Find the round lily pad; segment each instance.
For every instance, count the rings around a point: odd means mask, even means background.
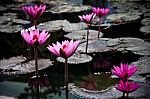
[[[51,21],[40,24],[38,27],[43,30],[44,29],[45,29],[50,32],[54,32],[58,31],[62,29],[66,32],[71,32],[77,30],[83,29],[87,27],[86,26],[85,24],[81,22],[82,23],[70,23],[69,21],[65,20],[57,20],[55,21]]]
[[[9,69],[17,65],[18,64],[19,64],[24,61],[26,60],[26,58],[22,56],[15,56],[17,57],[12,57],[8,59],[4,59],[0,60],[0,69]]]
[[[124,38],[120,38],[112,39],[108,40],[107,44],[110,46],[116,46],[118,48],[124,48],[135,47],[143,44],[144,42],[144,40],[138,38],[126,37],[122,37]]]
[[[3,74],[9,75],[14,74],[23,74],[30,73],[35,71],[35,60],[28,61],[24,59],[26,58],[22,57],[11,57],[13,58],[5,59],[0,61],[0,66],[1,64],[0,69],[4,70],[3,71]],[[48,67],[49,66],[53,65],[51,61],[48,59],[39,59],[38,62],[38,70],[41,70]]]
[[[102,27],[109,27],[113,24],[109,23],[112,21],[108,20],[104,19],[106,20],[102,19],[100,20],[102,21],[100,25]],[[96,17],[92,20],[91,25],[92,26],[93,26],[96,27],[94,26],[98,27],[99,25],[98,26],[99,22],[99,17]]]
[[[150,25],[150,18],[146,18],[142,20],[141,23],[144,25]]]
[[[111,99],[120,98],[122,96],[122,92],[118,91],[114,86],[109,87],[107,90],[99,91],[92,90],[94,91],[87,90],[83,88],[80,88],[72,84],[73,85],[68,86],[70,87],[70,93],[75,96],[80,98],[95,99]],[[140,83],[140,88],[134,92],[132,93],[130,93],[130,97],[133,97],[139,99],[137,98],[148,99],[150,96],[150,91],[149,93],[150,88],[149,84],[142,83],[141,85]]]
[[[122,0],[121,2],[116,2],[111,6],[113,6],[117,9],[114,10],[118,13],[143,13],[145,10],[146,9],[144,5],[140,3],[132,2],[126,2],[126,0]],[[133,1],[135,0],[131,0],[129,1]]]
[[[87,37],[87,30],[76,30],[78,31],[73,31],[73,32],[66,35],[64,36],[70,39],[78,40],[85,41],[86,41]],[[89,30],[89,40],[93,39],[97,39],[98,38],[98,31],[93,30]],[[103,35],[104,34],[100,32],[100,36],[99,37],[102,37]]]
[[[132,64],[136,65],[138,68],[138,74],[149,74],[150,72],[150,67],[149,69],[150,64],[149,66],[150,62],[150,57],[149,56],[145,56],[141,58],[137,61],[130,64]]]
[[[6,7],[2,6],[0,6],[0,11],[3,12],[1,11],[6,11],[8,9]]]
[[[68,58],[68,64],[80,64],[90,62],[92,59],[92,57],[88,55],[84,54],[80,54],[74,53],[76,54],[72,54],[74,55]],[[57,61],[65,63],[63,62],[65,62],[64,58],[60,57],[59,58],[58,56]]]
[[[31,60],[31,61],[24,63],[18,65],[12,68],[14,70],[20,70],[20,73],[30,73],[35,71],[35,60]],[[53,65],[51,61],[49,60],[51,59],[39,59],[38,62],[38,70],[41,70],[46,68],[52,65]]]
[[[18,17],[18,14],[16,13],[3,13],[3,16],[10,17],[8,18],[14,19]]]
[[[17,33],[23,29],[22,25],[13,25],[7,24],[9,25],[4,25],[0,27],[0,32],[7,33]]]
[[[139,19],[141,17],[138,15],[131,15],[127,13],[121,13],[117,14],[112,14],[107,16],[107,20],[108,19],[115,23],[120,23],[130,21],[134,21]]]
[[[150,43],[148,42],[144,42],[143,44],[139,45],[140,46],[125,48],[128,50],[136,54],[143,55],[150,55]]]
[[[12,20],[12,19],[9,15],[9,17],[4,16],[0,16],[1,21],[0,19],[0,25],[4,25],[11,24]]]
[[[71,32],[84,29],[88,26],[84,23],[82,22],[78,22],[80,23],[72,23],[64,25],[63,30],[66,32]]]
[[[144,15],[144,17],[150,17],[150,12],[145,12]]]
[[[150,25],[146,26],[144,26],[140,28],[140,31],[146,34],[149,34],[150,32]]]
[[[85,5],[75,4],[71,3],[73,4],[66,3],[62,3],[57,6],[52,7],[51,9],[46,11],[46,12],[50,12],[54,14],[67,13],[71,13],[85,11],[90,9],[92,7]]]
[[[101,38],[98,40],[93,40],[89,41],[88,46],[87,53],[103,52],[106,52],[115,50],[115,48],[113,47],[108,46],[107,41],[110,39],[108,38]],[[77,50],[80,52],[81,52],[85,53],[86,43],[87,42],[80,44]]]
[[[13,19],[12,22],[18,24],[24,25],[25,24],[30,24],[30,21],[19,19]]]

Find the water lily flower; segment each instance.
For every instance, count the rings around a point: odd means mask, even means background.
[[[129,81],[125,82],[124,82],[120,80],[120,83],[116,85],[116,89],[120,91],[128,94],[129,93],[131,93],[135,91],[140,87],[137,83],[133,82],[127,82]]]
[[[98,39],[100,34],[101,28],[100,26],[101,22],[101,17],[102,17],[108,14],[110,10],[107,8],[98,8],[100,7],[97,8],[93,7],[92,10],[93,8],[93,13],[95,13],[99,18],[98,26],[99,24],[98,29]]]
[[[117,75],[119,77],[124,81],[128,80],[126,79],[132,76],[137,70],[137,67],[134,65],[130,65],[130,66],[127,64],[122,64],[121,62],[120,67],[116,66],[113,67],[115,68],[111,70],[113,74]]]
[[[88,45],[88,41],[89,31],[89,27],[92,20],[93,19],[95,18],[96,14],[92,13],[91,14],[87,14],[82,16],[78,16],[82,22],[83,20],[87,25],[87,37],[86,44],[85,53],[87,53]]]
[[[99,8],[93,7],[92,10],[93,8],[93,13],[94,13],[100,18],[103,16],[107,15],[110,11],[110,9],[106,8],[101,8],[97,7]]]
[[[63,41],[62,42],[62,43],[57,42],[55,45],[53,42],[52,46],[50,45],[47,47],[50,52],[57,56],[63,57],[65,60],[65,64],[64,68],[65,70],[64,71],[65,75],[64,73],[65,81],[65,89],[66,99],[69,99],[69,95],[68,90],[69,92],[68,87],[68,80],[69,82],[68,77],[68,65],[67,60],[70,56],[74,55],[73,54],[76,50],[80,42],[81,41],[75,41],[71,40],[70,42],[67,40]]]
[[[52,46],[48,45],[50,46],[47,47],[50,52],[57,56],[59,56],[65,58],[65,59],[71,56],[72,56],[73,52],[74,53],[78,46],[80,41],[75,41],[71,40],[70,42],[67,40],[63,41],[62,40],[62,44],[58,42],[56,44],[52,44]]]
[[[35,5],[33,6],[23,6],[22,9],[24,12],[28,14],[31,18],[36,19],[37,19],[42,15],[46,8],[46,5],[41,5],[39,6]]]
[[[94,19],[96,15],[97,14],[92,13],[91,14],[87,14],[82,16],[77,16],[79,17],[81,21],[83,21],[88,24],[90,24],[93,18]]]
[[[49,33],[44,30],[41,32],[40,33],[39,29],[31,28],[27,29],[25,29],[21,30],[21,34],[22,36],[29,45],[34,46],[36,42],[38,45],[42,45],[50,36],[50,34],[47,34]]]

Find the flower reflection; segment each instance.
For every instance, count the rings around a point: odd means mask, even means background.
[[[118,84],[115,86],[117,90],[121,91],[122,93],[123,91],[123,95],[122,98],[129,99],[129,93],[131,93],[135,91],[140,87],[137,83],[133,82],[128,82],[130,81],[123,82],[125,81],[120,80],[119,84]],[[126,92],[126,97],[125,95]]]
[[[84,80],[84,81],[81,82],[79,87],[84,88],[90,90],[95,90],[97,86],[97,84],[95,80],[93,79],[92,75],[88,75]]]
[[[39,76],[39,86],[42,87],[48,87],[50,83],[49,84],[48,76],[46,75],[42,76]],[[29,80],[28,82],[28,86],[32,88],[36,88],[37,87],[37,83],[36,76],[32,76]]]
[[[128,82],[128,81],[124,83],[124,82],[120,80],[120,82],[121,83],[117,84],[116,89],[122,92],[124,92],[128,94],[129,93],[131,93],[137,90],[140,86],[134,82]]]
[[[105,69],[110,67],[111,66],[111,62],[107,59],[101,58],[99,59],[97,59],[94,64],[94,66],[93,64],[94,69]]]

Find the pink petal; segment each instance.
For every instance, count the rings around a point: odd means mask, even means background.
[[[30,42],[31,38],[28,32],[25,32],[27,31],[23,29],[22,31],[21,29],[21,34],[23,38],[24,38],[27,43],[31,45],[31,44]]]
[[[60,56],[60,54],[56,51],[54,47],[49,45],[48,47],[47,47],[50,52],[57,56]]]

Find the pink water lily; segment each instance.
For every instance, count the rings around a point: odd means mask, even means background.
[[[110,11],[110,9],[106,8],[98,8],[100,7],[97,8],[93,7],[92,10],[93,8],[93,13],[95,13],[100,19],[102,16],[106,16]]]
[[[122,64],[121,62],[120,67],[116,66],[113,67],[115,68],[111,70],[113,74],[117,75],[119,77],[124,81],[128,80],[126,79],[132,76],[137,70],[137,67],[134,65],[130,65],[130,66],[127,64]]]
[[[126,82],[120,81],[120,83],[116,85],[116,89],[122,92],[127,93],[131,93],[135,91],[140,87],[137,83],[133,82],[127,82],[129,81]]]
[[[53,42],[52,46],[50,45],[47,47],[50,52],[57,56],[63,57],[65,59],[64,74],[65,80],[64,78],[65,82],[65,89],[66,99],[69,99],[69,95],[68,82],[69,82],[68,77],[68,65],[67,61],[69,57],[73,55],[73,54],[76,50],[80,42],[81,41],[75,41],[71,40],[70,42],[67,40],[63,41],[62,42],[62,43],[57,42],[55,45]]]
[[[93,18],[94,19],[96,15],[97,14],[92,13],[91,14],[87,14],[82,16],[77,16],[79,17],[81,21],[83,21],[88,24],[90,24]]]
[[[92,14],[87,14],[82,16],[78,16],[82,22],[83,20],[87,25],[87,37],[86,44],[85,53],[87,53],[88,43],[88,39],[89,31],[89,27],[91,23],[92,19],[94,19],[96,15],[97,14],[91,13]]]
[[[101,25],[100,27],[101,22],[101,18],[104,16],[106,16],[109,12],[110,10],[107,8],[101,8],[97,7],[99,8],[93,7],[92,10],[93,8],[93,13],[94,13],[99,17],[98,28],[98,39],[101,37],[99,37],[101,30]]]
[[[37,45],[42,45],[50,36],[50,34],[44,30],[41,32],[40,33],[39,29],[35,29],[29,28],[31,29],[25,29],[21,30],[21,34],[22,36],[29,45],[34,46],[36,42],[37,43],[39,44]]]
[[[52,44],[52,46],[48,45],[50,46],[47,47],[50,52],[57,56],[64,57],[62,58],[67,58],[71,56],[72,56],[73,52],[74,53],[78,46],[80,41],[75,41],[71,40],[70,42],[67,40],[63,41],[62,40],[62,44],[58,42],[56,44]]]
[[[31,17],[34,19],[36,19],[40,17],[42,15],[46,8],[46,5],[41,5],[39,6],[36,5],[32,6],[24,6],[23,5],[22,10],[26,13]]]

